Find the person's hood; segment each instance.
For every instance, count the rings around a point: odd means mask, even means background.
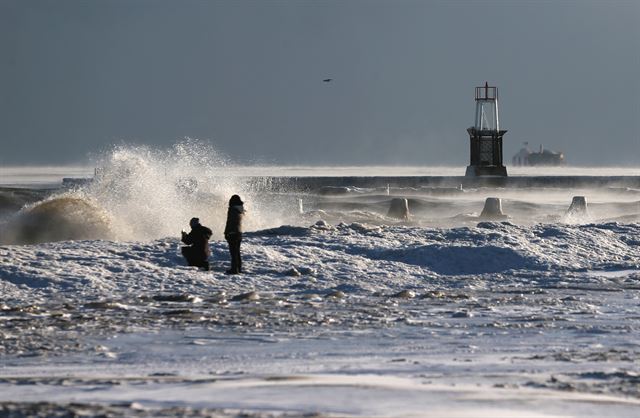
[[[230,198],[229,202],[229,206],[241,205],[244,203],[241,199],[239,195],[234,195]]]

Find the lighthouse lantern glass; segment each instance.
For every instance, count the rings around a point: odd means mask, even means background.
[[[499,131],[499,126],[498,113],[497,100],[488,99],[490,100],[476,100],[476,109],[475,128],[478,130],[484,130]]]

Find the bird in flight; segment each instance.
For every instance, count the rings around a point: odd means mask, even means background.
[[[327,83],[332,81],[334,79],[330,78],[326,78],[328,79],[323,79],[323,82]]]

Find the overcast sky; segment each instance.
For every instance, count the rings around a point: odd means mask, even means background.
[[[167,146],[184,137],[206,139],[236,161],[288,164],[468,164],[468,128],[474,120],[474,88],[487,82],[500,88],[501,128],[509,130],[505,137],[505,163],[525,142],[563,152],[573,165],[640,165],[640,1],[425,1],[184,1],[147,0],[75,1],[0,0],[0,164],[46,163],[53,164],[81,162],[90,154],[121,142]]]

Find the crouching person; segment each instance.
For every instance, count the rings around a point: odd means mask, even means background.
[[[208,259],[210,255],[209,240],[212,234],[211,230],[205,226],[201,225],[198,218],[191,218],[190,223],[191,230],[188,234],[182,230],[182,242],[189,246],[183,246],[181,250],[189,266],[196,266],[208,272],[210,268]]]
[[[226,241],[228,242],[231,259],[231,268],[225,272],[228,274],[237,274],[243,272],[240,251],[240,247],[242,239],[242,221],[245,212],[241,198],[237,195],[233,195],[229,201],[229,205],[226,224],[224,233]]]

